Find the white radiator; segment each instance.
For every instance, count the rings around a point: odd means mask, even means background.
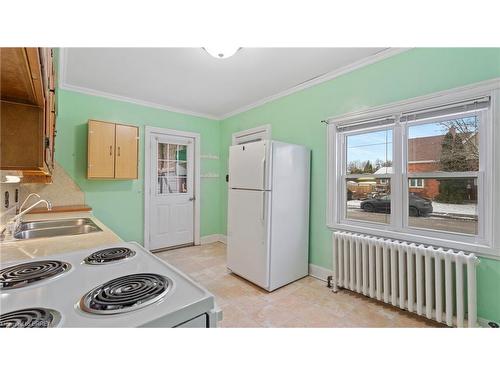
[[[467,316],[468,327],[477,327],[476,286],[476,267],[479,261],[475,255],[438,248],[348,232],[333,232],[333,291],[341,287],[370,297],[451,326],[463,327]],[[467,314],[464,308],[467,304]]]

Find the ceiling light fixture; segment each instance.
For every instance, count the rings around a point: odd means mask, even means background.
[[[242,48],[240,47],[229,47],[219,48],[203,47],[204,50],[212,56],[218,59],[224,59],[228,58],[232,56]]]

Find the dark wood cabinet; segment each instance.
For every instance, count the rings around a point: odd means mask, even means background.
[[[0,146],[0,169],[22,171],[24,181],[50,183],[54,164],[54,154],[56,115],[56,100],[54,59],[53,48],[0,48],[0,97],[1,101]]]

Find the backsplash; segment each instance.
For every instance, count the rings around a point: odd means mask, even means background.
[[[85,204],[85,198],[84,194],[76,184],[60,165],[56,161],[54,168],[52,182],[51,184],[27,183],[21,183],[20,202],[21,202],[31,193],[38,193],[42,198],[51,202],[53,206],[77,205],[81,205]]]
[[[51,184],[29,183],[12,183],[8,183],[4,182],[0,183],[1,198],[0,215],[0,225],[5,225],[9,219],[15,215],[17,209],[30,193],[35,193],[39,194],[41,198],[50,201],[53,206],[80,205],[85,205],[85,195],[59,164],[55,163]],[[32,198],[28,204],[32,204],[36,202],[36,198]],[[6,179],[2,176],[2,182]],[[2,173],[7,175],[7,172]]]

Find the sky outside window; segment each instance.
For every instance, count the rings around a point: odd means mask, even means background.
[[[347,136],[347,167],[348,173],[373,173],[382,167],[388,167],[392,165],[392,129]],[[368,161],[372,168],[366,168]]]
[[[410,126],[408,134],[410,139],[417,138],[422,138],[436,136],[445,135],[449,130],[450,125],[452,121],[446,121],[442,122],[435,122],[427,124],[422,125]],[[477,119],[474,115],[470,117],[465,117],[461,119],[465,124],[470,124],[470,128],[469,131],[474,131],[471,124],[476,124]],[[457,132],[460,132],[460,129],[457,129]]]

